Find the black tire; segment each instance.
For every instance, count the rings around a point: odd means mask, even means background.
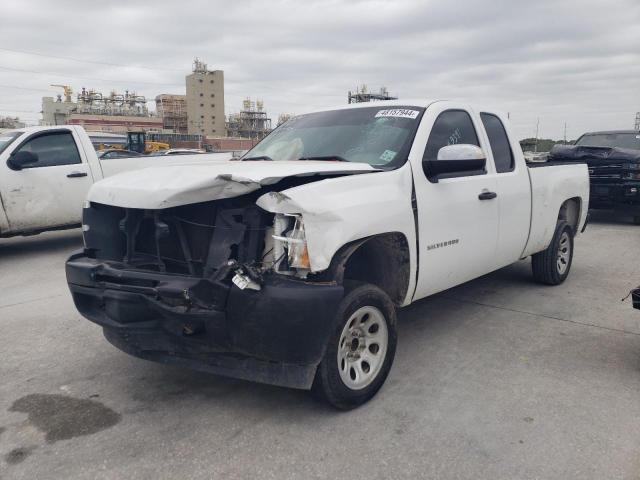
[[[640,225],[640,215],[637,215],[633,217],[633,223],[636,225]]]
[[[395,306],[387,294],[377,287],[369,284],[360,284],[347,293],[341,302],[336,314],[334,331],[329,340],[323,359],[318,367],[312,389],[315,396],[322,399],[338,409],[347,410],[357,407],[371,399],[383,385],[390,370],[394,359],[397,341],[396,316]],[[380,359],[377,373],[371,375],[370,383],[362,388],[352,389],[344,382],[341,376],[338,355],[341,338],[348,323],[353,315],[367,307],[374,307],[382,316],[386,326],[387,338],[387,345],[384,351],[384,358]],[[370,321],[365,312],[364,317],[368,318],[361,325],[367,326],[366,321]],[[361,365],[368,365],[363,359]],[[383,321],[378,317],[374,322]],[[366,337],[362,344],[366,343]],[[373,346],[369,344],[368,349]]]
[[[568,275],[571,267],[574,247],[574,233],[572,228],[565,220],[559,220],[556,227],[553,238],[547,249],[532,256],[532,269],[535,280],[541,283],[549,285],[558,285],[564,282]],[[561,247],[564,250],[568,244],[569,249],[568,254],[564,255],[564,261],[560,260]]]

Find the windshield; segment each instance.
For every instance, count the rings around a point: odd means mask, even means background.
[[[3,133],[0,133],[0,154],[17,138],[21,135],[22,132],[7,132]]]
[[[424,108],[404,106],[398,107],[379,106],[373,107],[328,111],[297,116],[280,126],[245,155],[241,160],[338,160],[368,164],[379,167],[388,167],[402,164],[406,159]]]
[[[634,133],[610,133],[588,134],[584,135],[577,140],[576,145],[581,146],[608,147],[613,147],[640,150],[640,132],[636,132]]]

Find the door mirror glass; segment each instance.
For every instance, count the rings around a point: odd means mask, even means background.
[[[439,178],[445,178],[449,176],[462,176],[459,174],[470,175],[481,174],[485,173],[486,157],[482,149],[476,145],[466,144],[456,144],[442,147],[438,151],[437,160],[426,161],[425,168],[428,178],[433,182],[437,182]]]
[[[38,162],[38,155],[30,151],[24,150],[20,150],[20,151],[13,153],[9,158],[7,162],[10,168],[16,170],[20,170],[27,166]]]

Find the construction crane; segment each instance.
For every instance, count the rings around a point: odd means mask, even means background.
[[[55,87],[59,87],[63,89],[65,100],[63,101],[67,102],[71,102],[72,100],[72,96],[73,92],[71,86],[58,84],[52,84],[49,86]]]

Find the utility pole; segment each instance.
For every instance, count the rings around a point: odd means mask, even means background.
[[[565,121],[564,126],[564,143],[566,146],[567,142],[567,125]]]

